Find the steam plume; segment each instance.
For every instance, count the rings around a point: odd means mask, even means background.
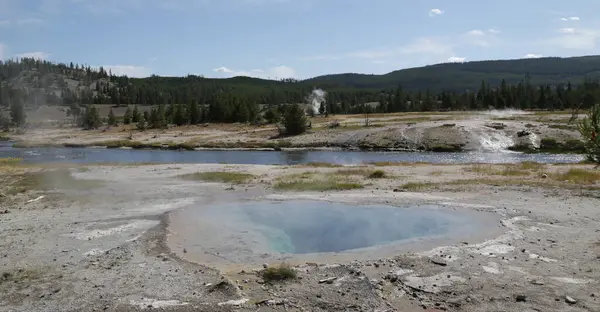
[[[326,102],[325,98],[327,93],[323,90],[319,89],[314,89],[308,97],[307,99],[308,103],[312,105],[313,111],[316,115],[317,114],[319,113],[319,109],[322,102]]]

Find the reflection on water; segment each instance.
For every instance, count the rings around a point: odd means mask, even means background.
[[[376,152],[344,151],[183,151],[149,150],[107,149],[81,148],[45,148],[15,149],[7,142],[0,142],[0,157],[22,157],[25,162],[34,163],[62,162],[81,163],[215,163],[238,164],[266,164],[289,165],[316,162],[323,162],[350,165],[373,162],[417,162],[440,163],[512,163],[526,161],[534,161],[542,163],[572,163],[581,161],[585,158],[580,155],[550,154],[527,154],[511,152],[473,152],[451,153],[413,152]]]

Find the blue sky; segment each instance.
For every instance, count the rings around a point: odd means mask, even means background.
[[[31,56],[62,62],[70,61],[109,68],[115,72],[134,76],[195,74],[210,77],[226,77],[241,75],[269,78],[295,77],[301,79],[324,74],[353,72],[381,74],[399,69],[443,62],[550,56],[571,56],[600,54],[600,1],[596,0],[518,0],[491,1],[447,0],[186,0],[0,0],[0,59]]]

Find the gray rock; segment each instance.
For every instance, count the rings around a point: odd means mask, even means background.
[[[569,304],[575,304],[578,302],[575,299],[569,296],[566,296],[565,298],[565,302]]]

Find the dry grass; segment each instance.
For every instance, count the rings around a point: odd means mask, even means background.
[[[304,181],[300,180],[292,181],[281,181],[277,182],[274,186],[275,189],[286,191],[315,191],[319,192],[330,191],[341,191],[346,190],[359,189],[363,187],[360,183],[350,182],[340,182],[330,179],[328,180],[320,180]]]
[[[15,166],[21,163],[22,162],[22,158],[19,158],[10,157],[6,158],[0,158],[0,166]]]
[[[367,176],[370,179],[379,179],[386,178],[387,176],[387,174],[382,170],[376,170],[372,172]]]
[[[304,172],[281,177],[276,180],[273,186],[275,189],[285,191],[315,191],[319,192],[330,191],[339,191],[364,188],[362,184],[352,179],[352,174],[348,173],[347,175],[336,175],[336,172],[325,173],[311,172]]]
[[[529,176],[538,171],[545,168],[544,164],[533,162],[522,162],[522,163],[506,165],[498,165],[478,164],[472,165],[464,169],[467,172],[471,172],[482,175],[489,175],[510,177],[513,176]]]
[[[595,184],[600,182],[600,171],[577,168],[572,168],[565,172],[552,174],[549,176],[556,180],[562,182],[578,184]]]
[[[0,287],[6,285],[10,287],[15,284],[25,283],[34,281],[42,278],[44,270],[41,268],[22,268],[18,269],[15,269],[11,271],[5,271],[0,274]]]
[[[342,165],[338,164],[329,163],[321,162],[312,162],[310,163],[299,165],[299,167],[305,167],[324,168],[331,168],[342,167]]]
[[[240,184],[246,183],[251,180],[255,178],[255,176],[251,174],[246,173],[230,172],[199,172],[195,173],[180,175],[179,177],[186,180],[213,182],[223,183]]]
[[[278,282],[288,280],[296,279],[297,273],[293,268],[288,265],[284,263],[277,266],[269,267],[265,269],[260,272],[260,276],[264,279],[265,282]]]
[[[545,188],[560,188],[574,190],[600,190],[600,172],[586,169],[574,168],[564,172],[559,172],[548,175],[548,178],[542,178],[541,175],[534,175],[529,171],[525,176],[525,172],[513,169],[497,170],[493,172],[503,177],[499,178],[486,178],[488,177],[463,179],[442,182],[409,182],[400,186],[401,189],[412,191],[418,191],[430,189],[455,189],[458,187],[462,187],[478,185],[499,186],[525,186]],[[481,169],[485,172],[488,169]]]

